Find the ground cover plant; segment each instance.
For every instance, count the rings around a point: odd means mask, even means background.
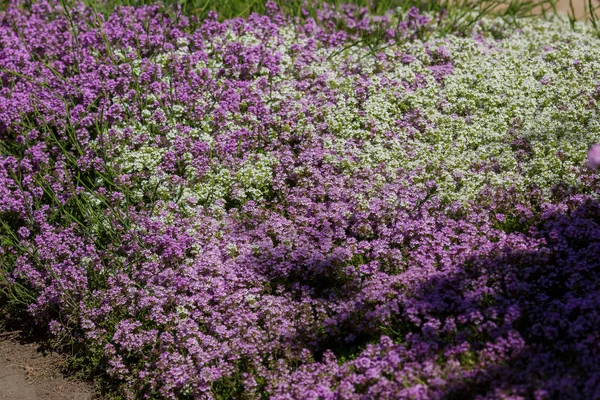
[[[3,319],[25,318],[48,330],[55,344],[69,350],[79,368],[105,382],[105,396],[132,398],[412,399],[473,398],[591,399],[600,397],[600,206],[598,199],[600,120],[600,41],[593,23],[575,22],[566,17],[522,18],[514,15],[456,20],[451,14],[401,7],[378,14],[354,5],[321,6],[289,15],[271,1],[264,5],[266,13],[222,19],[213,11],[198,19],[159,5],[119,7],[107,15],[83,4],[45,2],[13,3],[0,16],[0,285]]]

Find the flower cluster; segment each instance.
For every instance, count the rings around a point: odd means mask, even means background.
[[[438,35],[446,19],[398,9],[376,17],[352,5],[319,8],[314,16],[288,17],[268,2],[269,14],[221,21],[212,13],[202,22],[155,6],[119,8],[106,17],[80,4],[68,9],[52,1],[39,1],[28,7],[16,2],[0,16],[0,292],[13,303],[24,304],[37,323],[48,328],[58,343],[77,344],[81,357],[113,378],[118,392],[128,398],[272,398],[276,399],[593,398],[600,396],[600,210],[597,175],[600,89],[600,41],[589,26],[562,18],[522,20],[484,19],[475,25],[471,35]]]

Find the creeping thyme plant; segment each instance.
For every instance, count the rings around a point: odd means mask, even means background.
[[[5,317],[20,312],[49,332],[56,345],[71,349],[81,368],[112,383],[103,389],[122,398],[425,399],[449,398],[590,399],[600,396],[600,211],[596,166],[585,162],[588,149],[600,140],[600,41],[592,25],[553,15],[546,18],[482,18],[465,31],[451,31],[447,16],[399,8],[377,16],[355,6],[321,7],[300,17],[286,14],[270,1],[265,14],[221,20],[212,12],[201,20],[158,6],[118,7],[107,16],[83,5],[39,1],[29,5],[15,1],[0,17],[0,294]],[[365,40],[377,33],[377,43]]]

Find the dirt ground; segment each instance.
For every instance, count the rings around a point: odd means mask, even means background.
[[[68,380],[61,371],[64,360],[56,354],[43,354],[39,349],[39,345],[32,343],[20,342],[18,336],[0,332],[0,400],[93,400],[93,389],[86,383]]]
[[[579,19],[583,19],[586,15],[586,10],[589,9],[588,0],[572,0],[573,8],[575,12],[575,16]],[[557,10],[560,12],[569,14],[571,13],[570,2],[569,0],[559,0],[557,4]],[[600,1],[596,0],[592,0],[592,4],[595,8],[600,5]],[[596,12],[597,16],[599,13],[597,10]]]

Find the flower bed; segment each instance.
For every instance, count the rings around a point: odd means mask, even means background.
[[[213,13],[202,22],[155,7],[119,8],[106,18],[83,6],[68,9],[42,1],[25,10],[13,5],[0,18],[0,285],[7,307],[24,307],[37,324],[48,328],[59,345],[74,346],[86,367],[105,373],[117,386],[115,392],[129,398],[273,398],[277,399],[522,398],[594,398],[600,395],[600,213],[597,174],[584,160],[591,145],[600,141],[599,98],[600,43],[591,26],[557,17],[521,20],[482,19],[468,35],[439,33],[450,21],[410,9],[373,17],[352,6],[319,9],[315,18],[292,19],[270,4],[269,15],[219,21]]]

